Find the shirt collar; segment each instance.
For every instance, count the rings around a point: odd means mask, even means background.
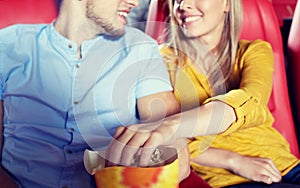
[[[55,49],[59,52],[62,53],[71,60],[78,60],[77,55],[77,49],[78,49],[77,45],[74,41],[70,40],[62,35],[55,29],[54,24],[56,22],[52,22],[49,26],[48,32],[50,42]],[[81,48],[82,57],[84,57],[88,50],[101,38],[104,38],[101,35],[93,39],[85,41],[82,43]]]

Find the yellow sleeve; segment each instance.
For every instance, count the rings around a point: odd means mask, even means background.
[[[270,120],[270,113],[267,107],[267,105],[272,89],[272,77],[274,69],[273,65],[274,63],[273,51],[269,43],[261,40],[257,40],[250,43],[245,41],[241,41],[237,56],[236,64],[233,71],[240,76],[240,81],[239,88],[232,90],[225,94],[209,98],[203,103],[207,103],[214,100],[221,101],[233,107],[235,111],[237,119],[223,134],[229,134],[236,130],[263,124],[266,121]]]

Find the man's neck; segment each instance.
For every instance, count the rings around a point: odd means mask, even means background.
[[[93,21],[86,16],[86,1],[64,0],[60,8],[59,15],[56,21],[54,26],[57,31],[62,35],[70,40],[71,40],[78,44],[78,46],[81,46],[82,42],[88,40],[90,40],[96,37],[101,33],[104,33],[103,29]]]
[[[58,33],[70,40],[76,43],[78,47],[78,57],[80,60],[81,56],[81,46],[84,41],[94,39],[99,33],[96,28],[95,23],[91,23],[91,22],[85,15],[85,9],[76,5],[70,5],[66,6],[65,6],[61,8],[60,13],[55,23],[54,22],[54,26]]]

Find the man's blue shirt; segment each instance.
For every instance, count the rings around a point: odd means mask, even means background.
[[[161,92],[172,90],[166,69],[160,56],[156,42],[141,32],[131,28],[126,28],[126,35],[117,38],[101,35],[94,39],[83,43],[81,47],[81,58],[78,58],[78,49],[77,44],[60,35],[54,28],[53,24],[47,25],[16,25],[0,30],[0,98],[3,102],[4,116],[4,141],[2,159],[2,164],[16,179],[24,187],[94,187],[93,178],[86,172],[82,161],[84,149],[94,149],[105,148],[114,132],[117,126],[137,123],[136,100],[141,97]]]

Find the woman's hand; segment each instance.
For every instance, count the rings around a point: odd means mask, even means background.
[[[238,153],[229,150],[217,148],[209,148],[198,156],[192,159],[192,161],[200,165],[212,167],[217,168],[221,168],[229,170],[238,175],[257,182],[263,182],[269,184],[275,182],[279,182],[281,179],[281,175],[279,171],[275,165],[272,160],[265,158],[253,157],[242,155]]]
[[[131,125],[127,127],[118,127],[115,133],[114,138],[110,144],[107,153],[107,160],[111,163],[122,165],[129,166],[134,162],[135,157],[139,155],[140,160],[139,162],[139,166],[150,166],[150,160],[152,154],[158,146],[172,146],[172,144],[175,144],[176,139],[176,133],[177,127],[176,123],[168,121],[163,121],[161,122],[142,124]],[[181,145],[177,143],[176,148],[184,148],[184,144]]]
[[[230,162],[232,167],[231,170],[235,173],[239,175],[254,181],[259,182],[263,182],[267,184],[270,184],[274,182],[278,182],[281,181],[281,175],[279,171],[271,159],[254,157],[239,155],[240,156],[236,157]]]

